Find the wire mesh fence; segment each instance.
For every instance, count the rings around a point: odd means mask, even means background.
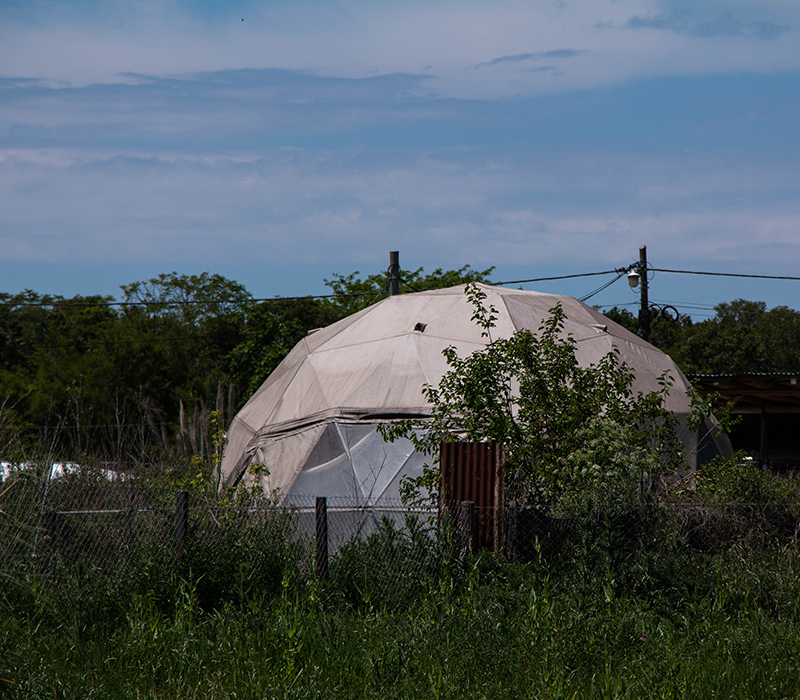
[[[796,545],[800,531],[800,504],[774,503],[728,503],[665,502],[634,506],[606,506],[579,513],[568,513],[552,510],[507,508],[505,512],[505,554],[509,558],[524,562],[543,557],[552,563],[592,552],[606,556],[619,558],[633,552],[663,553],[679,548],[702,555],[714,556],[734,549],[740,552],[763,552]]]
[[[422,550],[429,559],[434,548],[437,514],[436,509],[409,508],[398,502],[386,501],[375,507],[340,498],[295,497],[280,505],[256,494],[242,494],[231,502],[183,491],[168,490],[158,484],[132,481],[114,482],[79,474],[53,480],[33,471],[19,471],[0,484],[0,573],[36,577],[45,587],[77,572],[125,590],[159,590],[171,577],[186,577],[196,582],[198,599],[210,601],[233,595],[239,599],[254,593],[275,591],[287,573],[305,577],[344,576],[345,561],[351,569],[364,546],[399,578],[408,574],[418,574]],[[325,519],[324,542],[320,542],[319,524],[321,512]]]
[[[117,587],[122,594],[133,586],[157,593],[168,577],[193,575],[201,602],[277,590],[288,573],[302,577],[330,578],[362,597],[373,590],[401,592],[434,576],[442,562],[462,560],[471,553],[486,549],[515,562],[545,562],[555,570],[576,561],[619,559],[634,551],[658,552],[678,547],[713,556],[736,546],[753,551],[795,545],[800,531],[800,504],[733,504],[655,503],[642,506],[598,507],[579,514],[511,506],[501,509],[475,508],[467,502],[433,507],[409,507],[400,502],[384,501],[375,506],[347,499],[294,496],[280,504],[252,495],[230,503],[137,480],[110,482],[101,476],[78,474],[54,480],[29,470],[13,474],[0,485],[0,572],[34,576],[48,586],[66,575],[80,575]]]

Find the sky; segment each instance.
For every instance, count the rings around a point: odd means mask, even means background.
[[[706,0],[702,3],[665,0],[409,0],[402,2],[339,0],[139,0],[4,0],[0,5],[0,291],[119,296],[119,286],[166,272],[222,274],[245,285],[257,297],[321,294],[332,275],[385,271],[390,250],[398,250],[403,269],[495,268],[492,280],[505,281],[619,269],[636,261],[642,244],[654,268],[800,277],[800,4],[794,0]],[[800,282],[695,276],[655,271],[650,278],[650,299],[704,319],[716,303],[741,298],[800,308]],[[613,275],[524,284],[524,288],[583,297],[612,279]],[[589,300],[602,305],[637,303],[623,278]]]

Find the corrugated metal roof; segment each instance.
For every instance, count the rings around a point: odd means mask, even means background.
[[[800,372],[753,372],[751,373],[736,373],[714,374],[688,374],[687,377],[691,379],[728,379],[754,377],[765,377],[778,379],[787,378],[800,377]]]

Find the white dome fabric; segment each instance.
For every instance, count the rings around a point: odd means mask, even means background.
[[[275,492],[283,503],[294,495],[342,496],[364,506],[398,498],[401,478],[421,474],[424,459],[407,439],[385,444],[377,431],[378,424],[394,419],[431,415],[422,393],[424,383],[436,385],[448,367],[441,352],[452,344],[462,357],[487,344],[472,317],[474,310],[462,286],[391,297],[308,336],[298,343],[235,417],[231,425],[221,469],[224,483],[230,485],[257,479],[267,494]],[[566,316],[564,332],[575,337],[577,359],[583,366],[596,363],[616,345],[623,359],[635,370],[634,391],[658,390],[658,377],[667,372],[676,380],[667,401],[667,408],[682,415],[689,411],[688,382],[669,356],[572,297],[478,285],[486,295],[485,305],[498,309],[493,338],[508,337],[521,328],[537,332],[553,307],[560,302]],[[253,475],[247,468],[252,464],[264,464],[269,474]]]

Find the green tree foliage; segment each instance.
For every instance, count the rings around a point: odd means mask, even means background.
[[[424,393],[433,410],[431,420],[398,422],[384,430],[387,438],[408,437],[436,462],[440,442],[457,440],[505,442],[507,452],[507,487],[511,496],[533,505],[556,505],[573,508],[589,501],[625,501],[637,496],[636,484],[674,473],[684,463],[674,429],[676,418],[664,405],[673,379],[663,375],[659,390],[645,394],[632,392],[633,370],[612,350],[597,363],[583,367],[577,362],[575,340],[564,333],[564,311],[557,304],[536,334],[522,329],[508,338],[492,339],[496,309],[484,306],[485,296],[477,286],[467,286],[467,292],[476,309],[473,317],[489,341],[487,346],[462,359],[452,346],[444,351],[449,368],[437,386],[426,385]],[[422,477],[407,483],[407,497],[424,488],[434,494],[438,484],[438,468],[427,466]],[[705,407],[698,403],[698,421]]]
[[[242,388],[243,396],[250,396],[265,380],[289,352],[310,330],[326,326],[343,317],[343,311],[334,304],[314,298],[280,300],[251,305],[247,308],[245,322],[247,333],[229,355],[230,373],[237,385]]]
[[[357,271],[348,275],[334,274],[331,280],[326,279],[325,283],[333,292],[342,297],[331,302],[341,311],[343,316],[349,315],[387,297],[389,293],[389,276],[388,272],[369,275],[362,279]],[[426,275],[422,267],[414,271],[401,271],[400,293],[409,293],[423,290],[444,288],[472,282],[487,283],[489,275],[493,272],[494,267],[481,271],[473,270],[468,264],[458,269],[445,271],[439,268]]]
[[[762,469],[750,458],[743,453],[736,453],[730,458],[717,457],[710,462],[704,465],[696,480],[696,487],[691,495],[699,502],[705,504],[796,504],[798,499],[798,486],[796,480],[781,478],[771,471]]]
[[[241,303],[251,300],[252,296],[243,285],[220,275],[205,272],[200,275],[182,275],[172,272],[147,280],[120,286],[124,295],[124,301],[133,304],[145,304],[149,314],[154,317],[171,317],[180,321],[183,326],[193,328],[210,319],[224,318],[237,312]]]
[[[739,299],[732,302],[717,305],[715,318],[694,325],[676,354],[676,359],[688,373],[709,373],[794,372],[800,371],[800,313],[785,306],[780,306],[767,310],[765,302],[752,302]]]
[[[108,403],[113,410],[114,387],[113,368],[110,358],[99,349],[113,334],[117,316],[107,306],[96,306],[110,300],[106,297],[78,297],[68,300],[59,297],[41,296],[29,290],[17,295],[0,294],[0,396],[4,414],[0,422],[28,435],[48,429],[52,432],[67,423],[93,425],[97,418],[86,410],[87,400]],[[16,444],[25,443],[25,436],[15,432]],[[0,446],[6,449],[9,437]]]
[[[281,299],[257,302],[243,285],[217,274],[182,275],[173,272],[122,286],[122,302],[114,306],[112,297],[64,297],[40,295],[31,291],[0,295],[0,456],[7,458],[30,455],[37,449],[50,451],[64,459],[82,459],[89,455],[107,461],[134,463],[162,463],[179,455],[209,457],[211,411],[219,410],[225,424],[310,329],[326,326],[382,297],[379,293],[388,284],[388,274],[373,274],[362,280],[357,273],[336,276],[330,285],[334,294],[363,295],[329,299]],[[486,277],[490,271],[476,272],[466,267],[459,270],[404,273],[404,289],[440,287]]]
[[[676,317],[670,310],[663,310],[653,306],[651,320],[651,330],[649,342],[674,358],[680,352],[685,339],[691,332],[693,325],[692,319],[687,315],[680,315]],[[626,308],[614,307],[603,312],[605,316],[635,334],[638,332],[638,317]]]
[[[40,447],[69,460],[90,454],[104,460],[143,463],[161,462],[171,454],[207,455],[210,436],[208,425],[211,410],[220,410],[226,422],[310,329],[326,326],[387,296],[389,273],[335,275],[326,283],[337,297],[326,299],[283,299],[257,302],[242,284],[216,274],[183,275],[173,272],[123,286],[121,306],[107,305],[114,299],[102,296],[65,298],[26,291],[16,294],[0,294],[0,449],[4,458]],[[656,314],[653,320],[651,341],[671,355],[686,373],[800,371],[800,313],[781,306],[768,311],[764,303],[738,300],[718,306],[715,318],[694,324],[684,315],[676,322]],[[459,269],[401,272],[401,293],[487,280],[493,269],[478,271],[466,266]],[[607,316],[636,332],[636,318],[626,309],[612,309]]]
[[[676,321],[660,313],[653,316],[650,342],[671,356],[686,374],[732,374],[762,372],[800,372],[800,313],[785,306],[778,306],[768,310],[765,303],[738,299],[715,306],[715,317],[694,324],[688,316],[681,315]],[[604,312],[607,317],[635,333],[638,327],[638,319],[628,310],[615,307]]]
[[[183,452],[204,452],[209,440],[197,435],[199,423],[207,422],[208,404],[213,406],[222,383],[228,383],[228,356],[243,339],[246,319],[239,304],[213,302],[251,297],[242,286],[218,275],[183,276],[174,273],[124,287],[123,306],[110,306],[111,297],[72,298],[41,296],[29,291],[18,295],[4,295],[0,309],[0,342],[3,346],[0,385],[5,423],[16,427],[16,445],[23,453],[43,444],[62,458],[76,459],[91,455],[107,460],[145,462],[156,458],[154,452],[184,447]]]

